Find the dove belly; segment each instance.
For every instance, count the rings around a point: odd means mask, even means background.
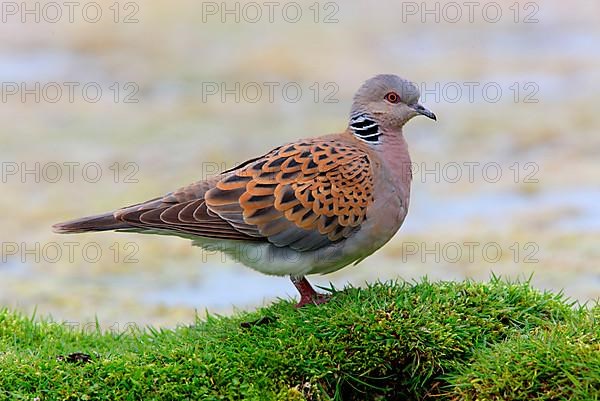
[[[265,274],[282,276],[289,275],[300,276],[310,274],[327,273],[335,271],[361,258],[365,252],[353,252],[346,249],[344,242],[335,244],[313,251],[297,251],[288,247],[279,247],[267,242],[249,242],[237,240],[216,240],[209,238],[196,238],[192,244],[200,247],[209,252],[221,252],[244,265]]]
[[[399,228],[406,214],[405,210],[401,210],[401,216],[389,216],[365,222],[361,228],[350,237],[341,241],[316,250],[308,251],[297,251],[288,247],[279,247],[267,242],[214,239],[201,237],[195,237],[193,244],[211,252],[222,252],[237,261],[253,269],[265,274],[282,276],[287,275],[301,276],[311,274],[324,274],[336,271],[352,263],[359,262],[370,255],[390,240]]]

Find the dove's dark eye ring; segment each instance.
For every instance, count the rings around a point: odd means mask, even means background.
[[[400,102],[400,98],[398,94],[394,92],[390,92],[385,95],[384,99],[393,104],[396,104]]]

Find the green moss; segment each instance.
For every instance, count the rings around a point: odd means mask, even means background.
[[[192,326],[173,330],[135,329],[122,333],[83,332],[49,321],[37,322],[6,310],[0,312],[0,398],[53,400],[106,399],[198,399],[221,400],[245,399],[330,400],[425,399],[434,395],[437,399],[501,399],[506,394],[515,394],[504,399],[592,399],[600,374],[597,321],[589,318],[586,309],[576,309],[560,295],[538,292],[525,283],[508,283],[495,279],[488,283],[379,283],[364,289],[350,288],[334,292],[332,302],[296,310],[292,302],[282,301],[252,313],[244,313],[231,317],[211,317]],[[90,355],[91,363],[71,363],[61,357],[78,351]],[[531,366],[536,366],[538,374],[532,377]]]
[[[596,305],[589,317],[554,325],[535,328],[529,332],[516,335],[505,341],[479,350],[475,353],[472,364],[461,364],[449,380],[452,385],[452,392],[457,400],[518,400],[522,399],[549,400],[582,400],[591,401],[600,399],[600,326],[597,321],[600,316],[600,307]]]

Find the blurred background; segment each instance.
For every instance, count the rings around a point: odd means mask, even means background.
[[[513,279],[529,279],[539,288],[564,292],[582,303],[600,297],[600,134],[600,54],[599,3],[586,1],[410,2],[245,2],[151,1],[111,2],[2,2],[0,54],[1,102],[0,106],[1,218],[0,305],[79,325],[99,320],[103,326],[117,328],[128,324],[170,326],[189,323],[206,312],[225,314],[297,295],[288,279],[261,275],[221,255],[192,248],[189,241],[176,238],[117,233],[62,236],[51,233],[51,223],[109,210],[161,195],[183,185],[212,175],[285,142],[345,129],[352,95],[364,80],[378,73],[396,73],[420,85],[423,103],[438,115],[438,123],[415,117],[404,130],[415,165],[411,207],[404,226],[388,245],[361,263],[327,276],[312,277],[317,285],[342,287],[387,279],[486,280],[493,274]]]

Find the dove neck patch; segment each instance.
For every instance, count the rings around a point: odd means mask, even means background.
[[[357,138],[368,143],[373,144],[381,144],[380,138],[381,134],[380,129],[378,124],[372,117],[367,114],[359,114],[351,117],[349,126],[352,131]]]

